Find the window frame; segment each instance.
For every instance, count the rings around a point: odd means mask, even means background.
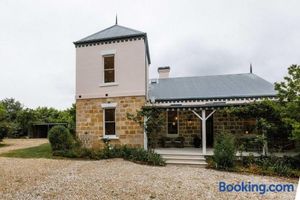
[[[169,125],[168,127],[169,123],[168,114],[170,111],[168,111],[166,113],[166,123],[167,121],[166,126],[166,130],[168,138],[169,137],[178,137],[179,135],[179,112],[177,109],[176,111],[172,111],[170,112],[176,112],[177,118],[177,133],[175,134],[169,134]]]
[[[116,127],[116,107],[104,107],[103,110],[103,138],[117,138]],[[114,134],[109,135],[107,134],[106,133],[106,122],[112,122],[110,121],[106,121],[106,110],[114,110],[114,127],[115,131],[114,129]]]
[[[103,79],[102,83],[105,85],[111,85],[116,83],[116,69],[115,58],[115,54],[113,53],[109,54],[102,55],[103,63],[102,61],[103,65]],[[105,58],[108,57],[113,57],[113,69],[105,69]],[[105,82],[105,72],[107,71],[113,71],[114,81],[112,82]]]

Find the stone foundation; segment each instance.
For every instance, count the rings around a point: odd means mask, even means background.
[[[76,133],[78,137],[81,141],[84,146],[88,148],[92,148],[96,149],[103,148],[104,144],[102,138],[104,134],[103,121],[103,109],[100,104],[107,103],[117,103],[116,112],[116,135],[119,139],[112,139],[110,143],[114,145],[126,145],[134,147],[143,147],[144,141],[144,132],[142,128],[136,123],[131,120],[127,119],[127,113],[134,113],[138,110],[145,105],[145,97],[143,96],[135,97],[122,97],[108,98],[86,99],[76,99]]]

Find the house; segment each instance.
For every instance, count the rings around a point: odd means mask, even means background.
[[[112,144],[129,145],[135,147],[147,147],[148,139],[140,126],[126,117],[128,113],[132,113],[144,106],[157,106],[164,110],[165,125],[159,137],[175,138],[184,138],[181,142],[184,147],[193,147],[193,137],[197,136],[201,138],[202,154],[206,154],[207,147],[212,147],[215,135],[224,129],[236,134],[249,133],[248,129],[252,122],[244,121],[220,112],[224,107],[240,105],[267,98],[272,99],[276,94],[272,84],[252,73],[206,76],[184,77],[173,78],[169,77],[170,67],[158,67],[159,79],[149,79],[149,69],[151,62],[147,37],[146,33],[122,26],[117,24],[75,42],[76,53],[76,128],[78,137],[86,147],[95,148],[102,148],[104,144],[102,138],[110,139]],[[157,139],[156,145],[161,145]]]

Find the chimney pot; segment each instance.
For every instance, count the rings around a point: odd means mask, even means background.
[[[169,78],[170,67],[168,66],[164,66],[166,67],[158,67],[159,79],[165,78]]]

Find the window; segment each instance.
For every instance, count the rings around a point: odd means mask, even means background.
[[[102,57],[104,58],[104,83],[111,83],[115,82],[115,72],[114,59],[114,55],[110,55]]]
[[[105,134],[103,135],[115,135],[115,108],[105,108],[104,111],[104,130]]]
[[[168,135],[177,135],[178,133],[178,112],[176,111],[168,111],[167,114],[167,129]]]

